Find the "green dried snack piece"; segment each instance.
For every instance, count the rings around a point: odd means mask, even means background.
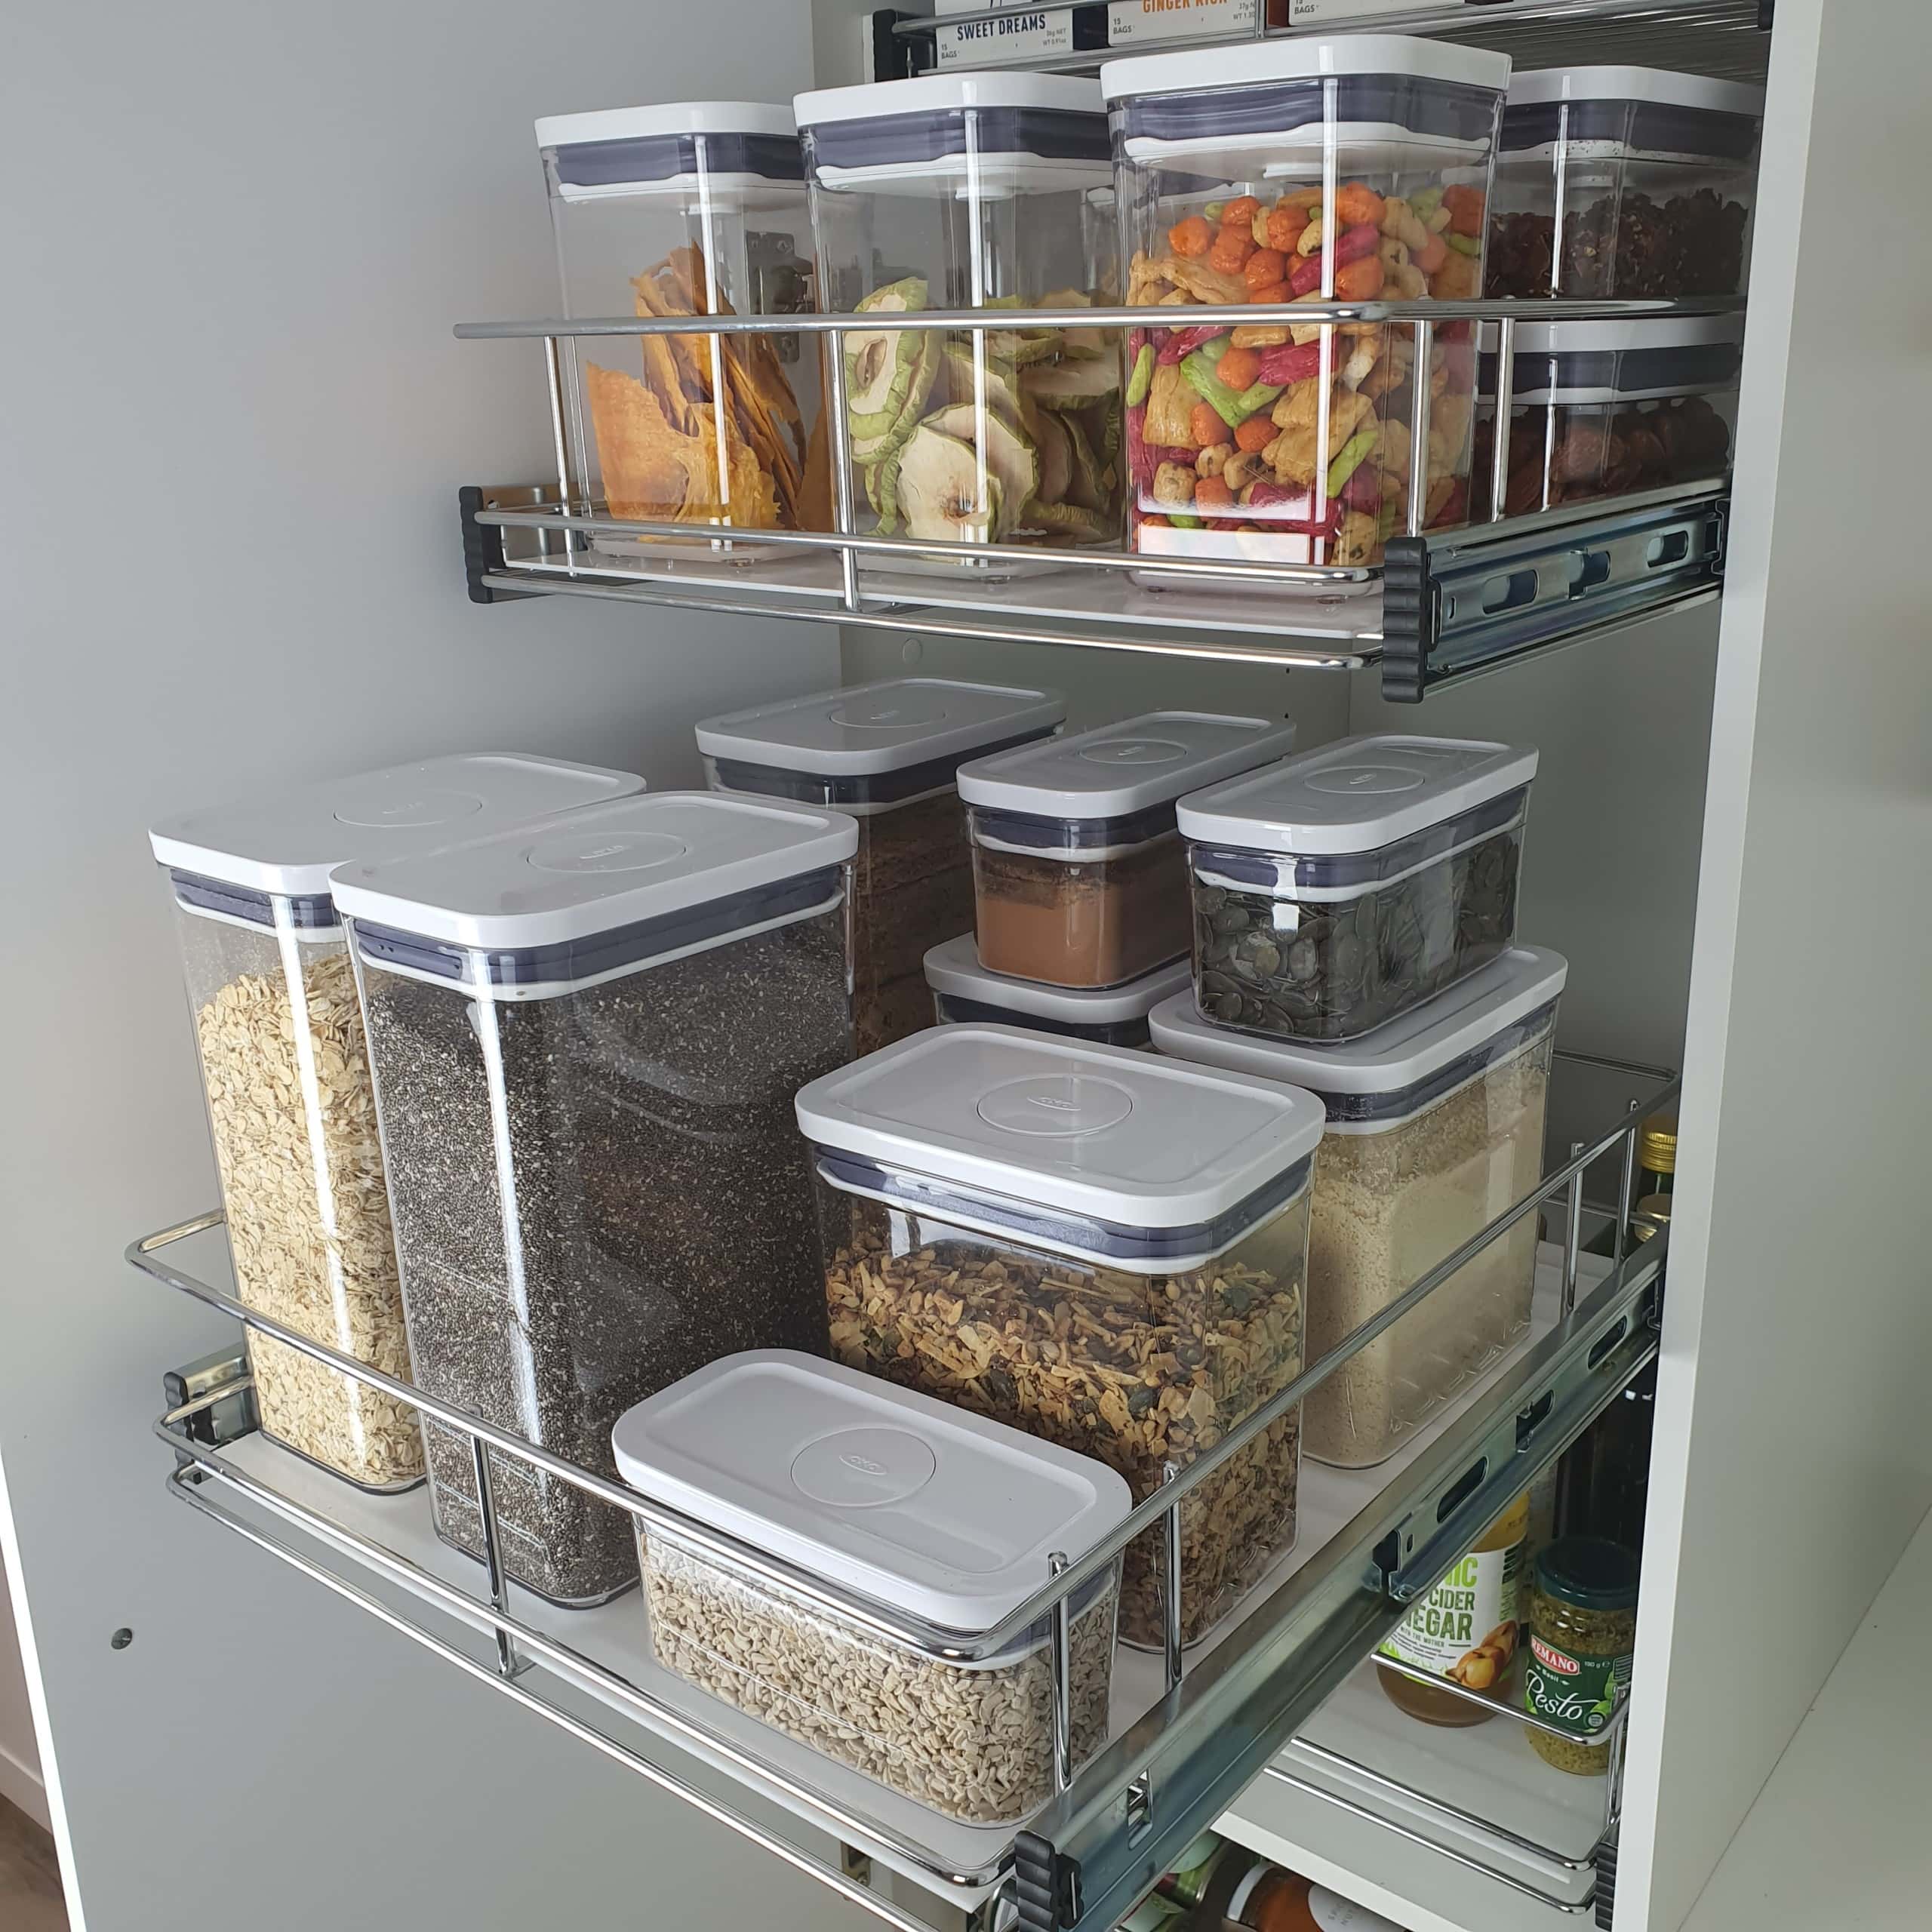
[[[1466,256],[1475,257],[1481,254],[1483,245],[1481,238],[1467,236],[1454,232],[1445,232],[1443,238],[1448,247]]]
[[[1155,363],[1155,352],[1151,344],[1143,344],[1138,353],[1126,391],[1125,400],[1128,406],[1137,406],[1144,401],[1150,386]]]
[[[1254,412],[1243,408],[1241,398],[1220,381],[1215,371],[1214,361],[1201,351],[1195,351],[1183,359],[1180,367],[1189,383],[1226,423],[1231,432]]]
[[[1337,496],[1376,445],[1380,435],[1379,428],[1361,430],[1349,440],[1331,463],[1326,481],[1326,494],[1331,498]]]

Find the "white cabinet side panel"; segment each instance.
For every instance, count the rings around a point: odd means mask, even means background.
[[[1932,1132],[1927,998],[1932,992],[1932,652],[1927,650],[1927,449],[1932,448],[1932,254],[1910,239],[1924,228],[1924,75],[1932,68],[1932,17],[1919,0],[1781,0],[1775,29],[1690,1007],[1687,1080],[1635,1679],[1618,1925],[1626,1932],[1675,1932],[1932,1497],[1924,1385],[1932,1333],[1921,1169]]]
[[[464,601],[456,488],[540,476],[549,441],[540,345],[457,343],[457,319],[555,312],[556,269],[531,122],[536,115],[688,95],[785,100],[810,79],[808,15],[789,0],[740,0],[705,21],[668,0],[275,5],[188,0],[165,8],[10,9],[0,66],[0,259],[6,263],[0,509],[10,564],[0,600],[0,817],[8,827],[0,996],[11,1016],[0,1132],[0,1204],[9,1235],[0,1440],[24,1599],[53,1746],[45,1771],[88,1932],[177,1932],[237,1917],[283,1932],[414,1926],[509,1932],[544,1925],[850,1925],[848,1909],[165,1498],[159,1374],[235,1335],[122,1265],[122,1244],[217,1200],[172,919],[144,835],[155,818],[274,782],[457,749],[529,750],[644,769],[657,785],[698,779],[690,725],[706,712],[836,679],[830,632],[543,600],[482,610]]]

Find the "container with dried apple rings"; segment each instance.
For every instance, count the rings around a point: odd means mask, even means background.
[[[1491,168],[1509,63],[1506,56],[1401,36],[1370,35],[1288,40],[1113,62],[1104,66],[1130,305],[1153,306],[1467,300],[1481,294]],[[1389,537],[1411,526],[1439,529],[1466,521],[1475,371],[1471,325],[1449,319],[1435,328],[1426,372],[1418,371],[1414,328],[1378,321],[1189,327],[1178,316],[1128,333],[1125,429],[1131,547],[1147,555],[1348,567],[1378,564]],[[1425,380],[1430,414],[1424,473],[1414,475],[1414,414]]]

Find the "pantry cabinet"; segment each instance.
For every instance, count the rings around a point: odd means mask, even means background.
[[[4,971],[46,1023],[23,1048],[8,1164],[25,1262],[7,1423],[8,1562],[72,1897],[96,1932],[188,1924],[223,1869],[290,1932],[366,1921],[461,1921],[516,1932],[541,1917],[1106,1932],[1202,1829],[1222,1831],[1423,1932],[1677,1932],[1932,1496],[1919,1420],[1931,1304],[1912,1162],[1931,1137],[1932,663],[1922,634],[1921,452],[1932,438],[1921,225],[1923,81],[1932,27],[1911,0],[1513,0],[1481,8],[1297,0],[1294,31],[1363,25],[1509,51],[1521,63],[1676,63],[1767,87],[1730,478],[1554,506],[1523,522],[1405,532],[1313,614],[1102,565],[1001,577],[996,528],[963,532],[995,566],[910,587],[855,547],[672,576],[587,565],[552,434],[563,426],[576,324],[493,322],[448,339],[469,317],[544,315],[556,304],[529,122],[537,114],[651,95],[783,99],[934,54],[945,29],[825,1],[722,0],[717,35],[586,0],[526,74],[521,16],[488,4],[454,42],[408,21],[394,41],[411,85],[451,100],[414,133],[386,123],[382,168],[303,182],[301,261],[266,226],[249,232],[273,268],[279,319],[307,314],[303,264],[318,254],[331,285],[300,361],[312,387],[344,344],[380,342],[324,412],[270,408],[254,445],[251,389],[272,396],[281,353],[235,352],[237,381],[199,361],[220,463],[195,466],[191,516],[158,463],[134,472],[194,561],[204,626],[171,626],[181,667],[129,653],[139,604],[36,589],[26,702],[9,723],[23,812],[38,782],[88,793],[32,855],[31,899],[54,936]],[[165,805],[243,788],[292,758],[327,773],[485,741],[638,770],[652,821],[719,808],[675,793],[777,700],[897,675],[961,678],[1049,708],[1001,743],[1164,711],[1293,723],[1298,751],[1352,734],[1423,732],[1538,749],[1516,940],[1567,961],[1547,1101],[1546,1200],[1494,1230],[1527,1247],[1540,1220],[1528,1334],[1371,1467],[1303,1464],[1297,1546],[1211,1647],[1163,1626],[1149,1541],[1124,1575],[1142,1648],[1119,1652],[1111,1737],[1053,1737],[1028,1761],[1044,1801],[1017,1835],[996,1806],[941,1818],[664,1670],[633,1592],[522,1587],[498,1547],[488,1475],[541,1430],[427,1383],[432,1484],[365,1494],[235,1427],[235,1306],[172,973],[132,849]],[[1654,1359],[1655,1437],[1633,1687],[1611,1777],[1552,1783],[1527,1770],[1515,1725],[1426,1734],[1383,1700],[1364,1660],[1419,1591]],[[1604,1259],[1577,1254],[1586,1214],[1614,1209],[1637,1115],[1681,1072],[1681,1159],[1668,1241]],[[1163,1471],[1131,1478],[1175,1574],[1211,1541]],[[1066,1678],[1089,1577],[1043,1601],[1025,1666]],[[801,1078],[840,1057],[795,1016],[743,1051]],[[827,361],[835,499],[849,514],[870,472],[846,445],[844,371]],[[40,211],[15,212],[40,260],[62,221],[85,224],[87,196],[60,183]],[[72,557],[75,539],[44,494],[19,506],[40,555]],[[33,736],[97,740],[106,770],[88,791]],[[210,289],[235,289],[245,252],[215,223],[202,236]],[[903,943],[874,987],[887,1037],[907,1025]],[[315,25],[332,87],[359,85],[345,26]],[[72,454],[60,409],[30,408],[29,441]],[[453,1509],[487,1564],[439,1542],[429,1513]],[[81,638],[112,675],[82,688],[67,640]],[[289,693],[322,687],[298,734],[286,729]],[[1105,434],[1107,406],[1077,398],[1080,435]],[[100,448],[106,405],[67,384]],[[190,415],[152,431],[194,456]]]

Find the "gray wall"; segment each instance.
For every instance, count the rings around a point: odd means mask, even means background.
[[[269,5],[202,0],[156,9],[113,1],[101,10],[11,9],[0,73],[0,258],[8,264],[0,518],[8,538],[0,810],[10,830],[0,993],[13,1017],[0,1134],[0,1205],[11,1234],[0,1448],[54,1740],[66,1839],[91,1932],[178,1932],[235,1912],[285,1932],[411,1924],[521,1931],[533,1923],[838,1924],[847,1915],[706,1824],[165,1500],[166,1454],[149,1434],[164,1371],[232,1333],[125,1268],[122,1244],[216,1199],[169,913],[144,843],[155,817],[273,780],[457,748],[529,749],[644,769],[657,785],[696,779],[688,728],[706,710],[834,680],[832,633],[536,601],[484,611],[463,601],[454,505],[457,485],[538,474],[546,421],[537,349],[454,343],[448,326],[463,316],[551,312],[555,277],[530,122],[534,114],[689,94],[784,98],[809,79],[808,18],[791,0],[734,0],[729,31],[698,30],[669,0]]]

